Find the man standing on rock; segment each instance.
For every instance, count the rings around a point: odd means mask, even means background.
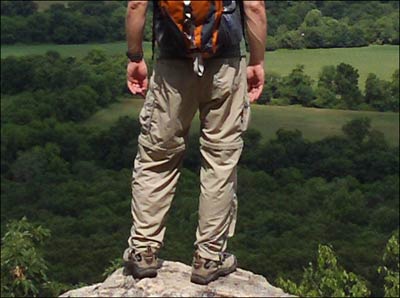
[[[140,116],[141,129],[137,154],[134,165],[132,184],[132,209],[133,223],[129,240],[129,248],[124,252],[125,272],[135,278],[156,277],[158,268],[157,253],[162,246],[165,230],[164,221],[174,195],[180,172],[190,126],[195,113],[199,110],[201,123],[200,149],[202,158],[201,174],[201,193],[199,201],[199,220],[197,229],[191,281],[198,284],[206,284],[220,277],[235,271],[237,263],[235,256],[226,252],[228,238],[233,236],[237,213],[236,180],[236,169],[243,147],[242,134],[247,128],[250,110],[249,103],[259,99],[264,83],[264,59],[266,35],[266,15],[264,1],[236,1],[232,0],[196,1],[154,1],[154,35],[157,59],[154,64],[154,71],[148,83],[146,63],[143,59],[143,35],[148,1],[129,1],[126,22],[129,61],[127,68],[128,87],[133,94],[139,94],[146,97]],[[247,38],[250,51],[249,61],[246,66],[243,26],[247,28]]]

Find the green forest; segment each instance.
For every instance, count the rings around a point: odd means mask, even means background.
[[[135,118],[122,118],[111,128],[104,130],[83,126],[82,122],[100,108],[108,105],[125,92],[123,73],[124,59],[119,60],[93,52],[81,60],[60,57],[56,52],[50,52],[44,56],[2,59],[2,84],[2,92],[8,92],[2,105],[1,163],[2,175],[2,235],[8,220],[25,217],[51,230],[51,237],[46,243],[44,257],[49,263],[49,276],[54,280],[71,285],[81,282],[92,283],[100,280],[109,262],[119,257],[125,246],[130,224],[130,196],[129,183],[133,158],[135,154],[139,125]],[[281,276],[293,279],[300,278],[304,266],[313,258],[319,243],[331,244],[345,266],[366,279],[376,294],[382,290],[380,276],[374,269],[379,262],[388,238],[398,229],[399,185],[398,173],[399,159],[399,147],[389,146],[383,133],[372,130],[369,119],[356,119],[343,127],[344,135],[311,142],[304,139],[300,131],[279,130],[273,140],[264,143],[259,132],[250,129],[245,137],[246,149],[243,155],[239,171],[239,187],[240,207],[237,234],[231,243],[231,250],[237,254],[242,267],[264,275],[273,280]],[[168,223],[168,229],[163,258],[190,262],[197,218],[198,174],[200,159],[198,149],[198,136],[192,135],[184,166],[183,173]],[[14,74],[27,74],[20,78]]]
[[[289,48],[294,49],[307,48],[357,47],[372,44],[399,44],[399,1],[266,1],[266,7],[268,14],[269,37],[266,49]],[[52,43],[67,44],[124,40],[124,18],[126,1],[118,1],[57,1],[46,10],[38,10],[41,1],[1,1],[1,44],[28,43]],[[152,40],[151,14],[149,14],[145,35],[147,42]]]
[[[105,274],[119,266],[131,225],[130,204],[130,180],[140,127],[136,117],[123,117],[107,128],[84,125],[97,111],[104,109],[128,95],[125,85],[125,57],[94,50],[81,58],[62,56],[57,51],[49,51],[45,55],[11,56],[1,59],[1,283],[1,296],[42,296],[57,295],[68,289],[102,281]],[[245,148],[238,171],[239,214],[236,234],[229,244],[229,250],[238,257],[240,267],[265,276],[272,283],[301,296],[369,296],[398,295],[399,265],[399,146],[389,143],[383,131],[374,130],[370,118],[358,117],[345,124],[340,135],[309,141],[299,129],[279,129],[272,140],[265,140],[258,130],[251,129],[245,133]],[[37,1],[2,1],[2,45],[12,43],[80,43],[123,39],[125,2],[87,1],[53,5],[47,10],[38,10]],[[364,90],[360,91],[357,70],[350,64],[327,65],[322,68],[317,82],[313,82],[300,64],[287,76],[268,75],[261,104],[298,105],[308,107],[399,112],[399,72],[395,70],[390,81],[383,80],[371,73],[366,80]],[[280,39],[323,22],[323,43],[327,42],[329,23],[338,21],[347,30],[365,30],[365,44],[398,44],[398,28],[393,20],[398,14],[398,2],[388,1],[268,1],[270,34],[279,45]],[[197,221],[200,158],[198,132],[191,137],[175,199],[168,218],[165,244],[160,257],[190,264]],[[343,41],[339,44],[325,43],[317,46],[355,46]],[[93,28],[102,23],[104,30]],[[285,24],[287,32],[282,29],[278,24]],[[319,283],[320,288],[308,287]],[[69,35],[80,40],[67,39]]]

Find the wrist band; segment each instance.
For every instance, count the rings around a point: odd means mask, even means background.
[[[144,56],[143,53],[130,53],[129,51],[125,53],[127,54],[126,55],[131,62],[138,62],[142,61]]]

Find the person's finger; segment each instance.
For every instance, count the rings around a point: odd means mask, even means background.
[[[250,102],[254,102],[257,101],[260,97],[262,93],[263,86],[261,85],[255,85],[251,86],[250,87],[249,96]]]
[[[251,89],[248,93],[250,102],[254,102],[255,98],[254,90],[252,87]]]
[[[133,82],[132,82],[128,80],[127,83],[128,88],[132,94],[137,95],[135,94],[141,93],[141,89],[138,85],[137,83]]]
[[[257,99],[257,94],[253,91],[250,96],[250,101],[251,103],[255,102],[258,98]]]
[[[255,93],[254,91],[255,95],[255,101],[259,99],[262,93],[263,86],[261,85],[260,85],[256,88],[255,89]]]

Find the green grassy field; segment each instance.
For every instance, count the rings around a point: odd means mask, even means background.
[[[126,49],[126,42],[120,41],[122,42],[104,43],[83,44],[71,45],[41,44],[39,45],[1,45],[1,57],[5,58],[9,56],[44,55],[49,50],[58,52],[63,56],[73,56],[79,58],[81,58],[88,54],[88,52],[94,49],[101,50],[105,52],[109,55],[125,55]],[[146,53],[150,58],[151,52],[151,43],[145,43],[145,49]]]
[[[372,46],[360,48],[330,49],[316,49],[288,50],[284,49],[266,53],[266,71],[283,75],[290,73],[296,65],[301,64],[305,65],[305,72],[315,80],[317,79],[322,67],[326,65],[336,65],[342,62],[349,63],[359,70],[360,78],[360,87],[364,88],[365,79],[369,73],[375,73],[379,78],[387,80],[391,79],[392,74],[399,66],[399,47],[386,45],[384,46]],[[124,55],[126,48],[126,42],[113,42],[115,43],[72,45],[56,45],[52,44],[42,45],[13,45],[1,46],[1,57],[4,58],[11,55],[20,56],[31,54],[43,54],[49,50],[54,50],[65,56],[84,57],[91,49],[98,49],[103,50],[108,54],[117,54]],[[151,43],[145,43],[145,53],[147,57],[151,57]]]
[[[274,137],[276,132],[279,128],[292,129],[298,129],[303,132],[305,138],[311,140],[318,140],[327,136],[338,135],[342,134],[341,128],[346,122],[359,117],[369,117],[372,121],[373,128],[383,132],[386,136],[391,145],[398,145],[399,141],[399,113],[388,113],[357,111],[351,111],[307,108],[292,106],[283,107],[277,106],[272,106],[252,105],[252,118],[250,127],[259,130],[265,139],[270,139]],[[106,128],[110,127],[119,117],[126,116],[137,117],[143,104],[143,99],[123,99],[119,102],[112,105],[107,109],[98,111],[94,116],[85,123],[85,125]],[[190,132],[198,132],[199,128],[199,124],[198,117],[195,118]]]
[[[41,1],[33,1],[36,2],[38,6],[38,10],[41,11],[47,10],[51,5],[58,4],[67,5],[69,1],[70,2],[73,1],[75,2],[77,0],[68,0],[64,1],[60,0],[53,0],[49,1],[43,0],[39,0]],[[104,1],[107,2],[112,2],[110,1]]]
[[[287,50],[285,49],[266,53],[266,71],[284,75],[288,74],[297,64],[301,64],[305,65],[305,72],[314,79],[317,79],[322,67],[326,65],[337,65],[343,62],[351,65],[359,70],[361,87],[363,87],[366,79],[369,73],[375,73],[380,79],[391,80],[391,77],[395,70],[399,68],[399,47],[386,45],[382,46],[375,45],[370,47],[354,48],[318,49]]]
[[[45,1],[41,0],[43,1],[33,1],[37,4],[38,8],[38,11],[43,11],[47,9],[52,5],[57,4],[62,4],[64,5],[68,3],[70,1],[58,1],[54,0],[50,1]]]

